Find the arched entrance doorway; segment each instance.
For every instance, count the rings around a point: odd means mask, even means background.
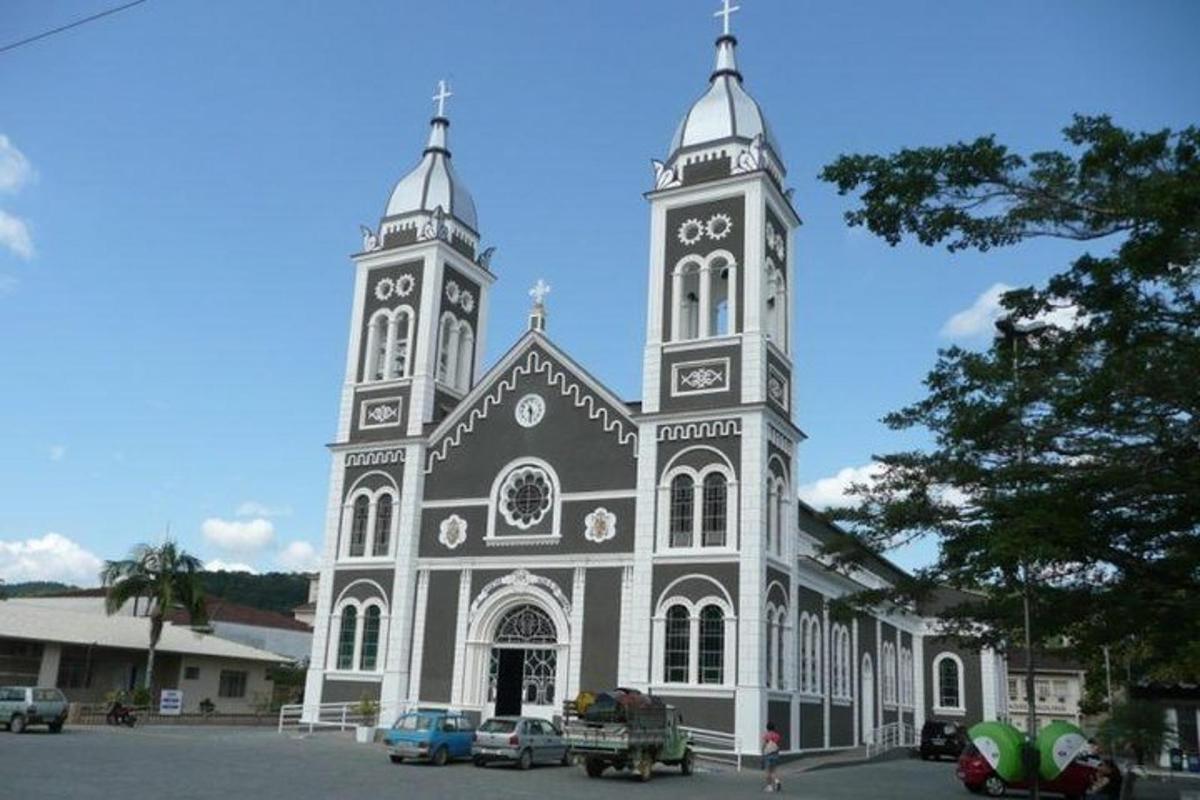
[[[875,730],[875,706],[874,701],[875,697],[873,667],[872,660],[869,654],[864,654],[861,666],[861,727],[863,744],[873,742]]]
[[[552,716],[557,700],[558,640],[555,625],[546,612],[532,603],[525,603],[507,610],[496,625],[489,660],[487,698],[497,716],[517,715]]]

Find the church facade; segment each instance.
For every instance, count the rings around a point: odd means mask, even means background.
[[[834,749],[868,742],[887,724],[1000,716],[1007,685],[1001,660],[991,653],[964,652],[934,637],[936,622],[919,613],[889,610],[834,620],[827,604],[839,595],[888,583],[890,564],[845,575],[829,569],[818,549],[835,529],[795,498],[797,451],[804,438],[793,417],[792,292],[798,281],[792,239],[801,221],[784,186],[783,152],[737,69],[734,38],[726,32],[716,42],[716,62],[707,90],[681,121],[649,194],[648,307],[641,402],[624,402],[594,378],[548,337],[545,286],[535,287],[528,331],[488,370],[482,368],[493,273],[470,193],[452,166],[442,86],[426,147],[416,168],[396,184],[378,228],[364,229],[363,250],[355,256],[353,310],[330,488],[305,714],[315,716],[320,703],[378,699],[384,724],[414,705],[553,717],[576,692],[626,686],[652,691],[681,709],[688,725],[736,735],[749,753],[768,719],[780,729],[787,752]]]

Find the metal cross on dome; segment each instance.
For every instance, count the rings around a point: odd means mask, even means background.
[[[723,5],[722,9],[714,14],[714,17],[723,17],[723,35],[730,35],[730,18],[732,14],[740,10],[740,6],[731,6],[731,0],[722,0]]]
[[[445,80],[439,80],[437,93],[432,98],[437,105],[437,109],[436,116],[440,117],[444,117],[445,101],[454,94],[448,88]]]
[[[545,298],[551,291],[551,286],[547,284],[540,277],[534,287],[529,290],[529,294],[536,306],[543,306]]]

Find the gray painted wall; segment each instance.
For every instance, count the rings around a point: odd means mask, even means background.
[[[581,662],[580,688],[595,692],[615,687],[617,683],[619,652],[619,636],[622,626],[628,621],[620,619],[621,568],[595,568],[587,570],[584,596],[585,608]]]
[[[824,708],[819,702],[801,702],[799,706],[800,724],[800,749],[819,749],[824,748]]]
[[[365,696],[369,699],[379,702],[380,697],[380,684],[376,682],[360,681],[346,681],[325,679],[323,685],[321,699],[321,703],[357,702]]]
[[[452,623],[457,616],[459,583],[459,573],[451,571],[430,571],[429,577],[426,620],[420,691],[420,698],[426,701],[450,703],[454,667],[455,627]]]
[[[688,726],[731,733],[734,731],[734,700],[730,698],[706,698],[673,696],[659,691],[658,695],[668,704],[682,712],[684,725]]]

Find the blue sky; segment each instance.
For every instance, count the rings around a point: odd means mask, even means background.
[[[451,144],[458,170],[474,192],[485,242],[498,246],[488,354],[492,361],[522,333],[529,286],[540,276],[552,284],[550,335],[622,396],[637,398],[645,309],[649,158],[662,157],[679,117],[703,89],[711,66],[715,0],[323,3],[152,0],[134,8],[0,56],[0,578],[54,577],[89,583],[99,559],[121,556],[131,544],[170,532],[203,558],[267,569],[305,567],[322,534],[329,461],[345,350],[357,225],[377,221],[392,185],[419,157],[437,79],[451,81]],[[815,178],[822,165],[844,152],[879,152],[994,133],[1019,151],[1056,147],[1072,113],[1107,113],[1132,128],[1178,127],[1198,121],[1200,7],[1190,2],[811,2],[744,0],[734,22],[741,68],[782,144],[803,225],[796,240],[796,420],[811,437],[799,451],[800,482],[816,501],[835,496],[839,473],[869,465],[872,455],[920,440],[887,431],[877,419],[914,397],[954,314],[970,309],[991,286],[1034,283],[1066,263],[1079,248],[1054,242],[983,255],[885,245],[842,224],[847,201]],[[0,17],[0,45],[109,7],[109,0],[8,0]],[[959,340],[982,345],[989,329],[986,302],[957,329]],[[907,565],[929,557],[928,548],[898,554]]]

